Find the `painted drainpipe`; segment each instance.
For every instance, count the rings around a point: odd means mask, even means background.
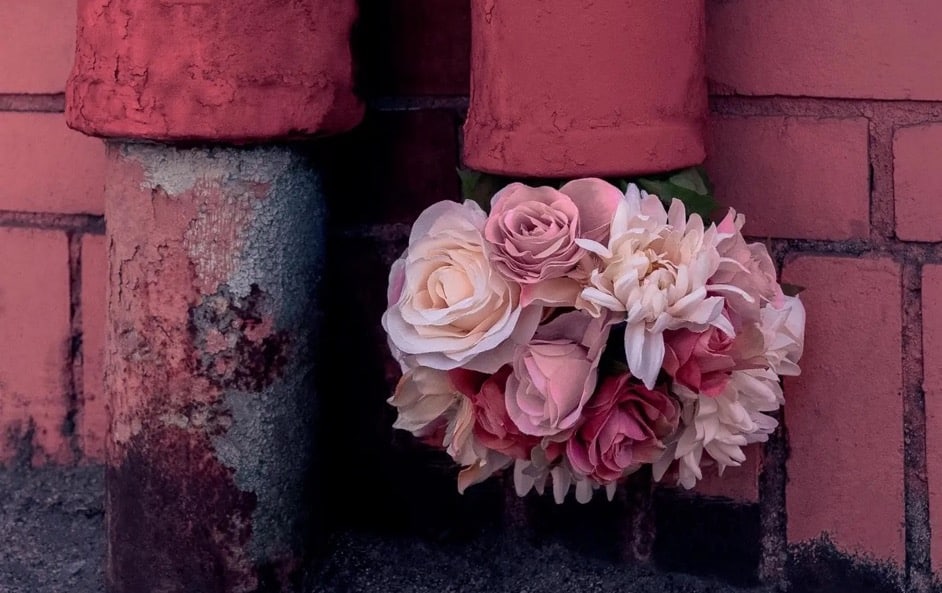
[[[707,110],[704,0],[595,0],[591,1],[497,0],[472,0],[472,85],[470,109],[465,127],[464,161],[472,169],[513,176],[552,177],[611,176],[668,171],[702,163],[704,159],[704,134]]]
[[[349,35],[355,16],[355,0],[80,0],[76,63],[68,85],[67,112],[69,126],[108,141],[106,208],[110,264],[106,373],[111,419],[107,449],[106,506],[107,541],[106,586],[110,593],[143,593],[294,591],[305,556],[316,489],[312,489],[315,361],[318,318],[316,297],[324,251],[324,204],[317,168],[291,140],[344,131],[359,123],[363,109],[353,94]]]
[[[708,104],[705,69],[705,0],[502,0],[472,0],[471,104],[464,130],[464,162],[471,169],[515,177],[568,178],[591,176],[613,177],[666,172],[702,163],[705,157],[704,147]],[[618,492],[622,524],[620,553],[626,561],[648,561],[652,553],[654,523],[650,476],[637,474]],[[546,522],[537,516],[530,521]]]

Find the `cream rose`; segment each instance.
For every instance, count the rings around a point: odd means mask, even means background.
[[[392,267],[389,283],[389,306],[382,319],[382,324],[401,363],[408,368],[419,365],[442,370],[461,367],[471,370],[492,373],[511,361],[515,345],[529,342],[541,317],[541,307],[520,307],[519,286],[507,280],[493,268],[487,256],[483,234],[486,216],[478,205],[468,200],[463,204],[444,201],[432,205],[421,214],[413,227],[406,252]]]

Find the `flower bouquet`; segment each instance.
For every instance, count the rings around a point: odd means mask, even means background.
[[[394,426],[444,450],[459,464],[458,489],[462,491],[502,470],[511,470],[518,495],[550,486],[558,503],[573,489],[577,500],[585,503],[602,487],[611,499],[618,481],[650,464],[656,481],[668,477],[691,489],[707,466],[720,471],[744,462],[743,446],[766,440],[778,423],[768,414],[784,403],[779,376],[799,374],[805,314],[799,298],[784,293],[765,245],[745,242],[741,232],[745,218],[731,211],[716,224],[706,222],[708,190],[695,174],[676,176],[669,182],[612,183],[592,178],[573,180],[557,188],[510,183],[482,203],[442,201],[427,208],[414,223],[405,253],[392,265],[383,325],[403,375],[389,403],[399,412]]]

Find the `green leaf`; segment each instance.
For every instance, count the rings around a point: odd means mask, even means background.
[[[781,286],[783,292],[786,296],[793,297],[797,296],[807,288],[797,285],[785,283],[782,283]]]
[[[494,194],[508,184],[508,180],[501,177],[467,169],[458,168],[457,170],[461,183],[462,197],[467,200],[471,200],[479,204],[485,212],[490,212],[490,201]]]
[[[698,166],[677,172],[666,179],[650,178],[644,178],[637,181],[638,185],[647,192],[657,195],[668,208],[673,198],[679,199],[684,205],[687,211],[688,217],[693,214],[699,214],[705,222],[709,222],[711,214],[718,206],[712,194],[712,186],[704,170]]]

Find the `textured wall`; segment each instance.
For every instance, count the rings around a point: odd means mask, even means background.
[[[741,470],[702,485],[699,492],[723,498],[720,503],[659,492],[655,557],[675,568],[732,575],[760,575],[771,583],[786,576],[810,590],[831,578],[857,590],[929,590],[931,575],[942,573],[942,289],[942,83],[938,31],[942,24],[942,5],[931,0],[708,0],[708,68],[713,96],[708,164],[722,202],[748,213],[747,231],[770,244],[786,281],[807,286],[808,332],[803,376],[786,384],[785,429]],[[498,485],[483,486],[463,498],[456,497],[447,465],[389,429],[391,415],[384,402],[396,374],[379,326],[387,267],[402,249],[412,220],[429,203],[459,195],[456,175],[468,92],[469,12],[468,0],[392,0],[364,3],[355,38],[361,88],[370,106],[365,122],[349,135],[320,143],[321,158],[334,161],[324,187],[332,202],[328,306],[331,380],[347,386],[324,402],[346,439],[333,458],[338,499],[358,503],[356,513],[338,513],[338,523],[414,531],[438,538],[457,538],[490,521],[554,519],[556,536],[577,540],[582,526],[616,524],[621,503],[582,510],[554,509],[535,501],[506,504]],[[70,64],[69,39],[74,22],[72,1],[0,2],[0,93],[0,370],[0,460],[9,462],[19,454],[38,465],[100,459],[104,410],[100,395],[105,273],[101,184],[104,148],[64,128],[61,93]],[[724,545],[700,547],[708,561],[685,563],[676,559],[695,537],[668,518],[704,508],[702,538]],[[598,541],[617,540],[621,531],[595,532]],[[734,555],[746,565],[717,568]]]

